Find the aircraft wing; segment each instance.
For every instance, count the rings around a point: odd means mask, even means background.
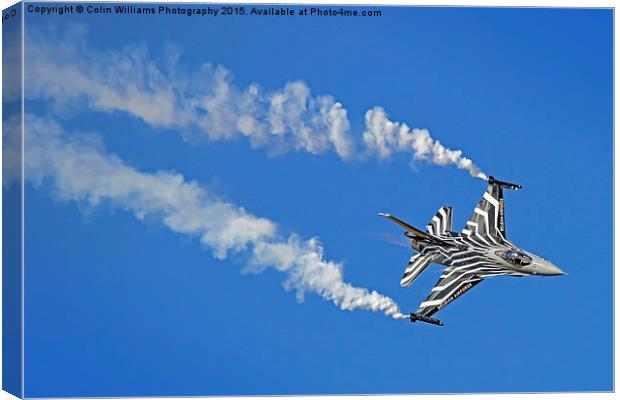
[[[464,293],[483,280],[482,278],[470,272],[451,268],[446,268],[440,278],[431,291],[429,295],[420,305],[416,314],[428,317],[446,306]]]

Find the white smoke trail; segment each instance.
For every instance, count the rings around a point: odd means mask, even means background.
[[[404,123],[390,121],[384,109],[380,107],[374,107],[366,112],[365,118],[366,130],[363,134],[363,140],[368,151],[375,154],[382,159],[388,158],[396,151],[401,152],[405,151],[413,153],[413,159],[426,160],[438,165],[444,165],[451,164],[468,171],[471,175],[486,180],[486,175],[469,159],[463,156],[461,150],[451,150],[445,147],[438,141],[434,140],[426,129],[410,128]]]
[[[294,150],[317,154],[333,151],[344,160],[358,158],[363,154],[374,154],[380,159],[386,159],[396,152],[411,152],[413,160],[422,160],[438,165],[454,165],[469,172],[473,176],[485,179],[485,174],[458,150],[451,150],[432,138],[426,129],[410,129],[406,124],[390,121],[382,107],[371,108],[365,114],[366,130],[363,134],[364,150],[358,152],[355,139],[351,135],[347,109],[330,95],[313,96],[309,87],[302,81],[287,82],[281,89],[265,92],[257,82],[241,88],[234,85],[231,73],[223,67],[204,63],[198,71],[186,73],[177,66],[178,53],[172,50],[167,68],[158,67],[144,46],[127,46],[121,50],[100,51],[86,45],[85,34],[81,29],[67,30],[62,37],[51,40],[41,32],[28,32],[25,68],[27,76],[26,98],[47,98],[60,114],[74,104],[82,104],[84,99],[93,110],[108,112],[123,112],[138,118],[153,127],[178,130],[187,139],[227,140],[242,137],[247,138],[253,147],[265,147],[276,153]]]
[[[255,82],[242,89],[233,84],[232,74],[223,67],[205,63],[195,72],[184,72],[176,63],[176,53],[170,57],[168,71],[158,67],[144,46],[127,46],[119,51],[99,51],[86,45],[84,32],[67,31],[64,37],[51,41],[42,34],[28,33],[25,69],[29,78],[25,96],[32,99],[47,98],[59,113],[86,99],[89,106],[98,111],[127,113],[154,127],[173,129],[182,133],[185,139],[227,140],[245,136],[253,147],[266,147],[277,153],[293,149],[318,154],[333,150],[343,159],[349,159],[354,153],[354,143],[349,134],[349,122],[346,110],[329,95],[313,96],[308,86],[300,81],[287,82],[282,89],[266,92]]]
[[[383,313],[396,319],[405,318],[394,300],[377,292],[354,286],[344,280],[340,264],[325,258],[323,248],[316,237],[304,241],[295,234],[285,239],[278,235],[276,224],[267,219],[257,217],[242,208],[215,198],[196,182],[185,180],[182,175],[163,171],[152,173],[141,172],[127,165],[115,155],[106,154],[98,137],[91,135],[85,138],[73,135],[69,138],[58,124],[50,120],[26,115],[26,177],[32,185],[50,184],[56,197],[64,201],[71,201],[92,207],[104,203],[126,210],[139,219],[155,219],[174,232],[196,237],[219,259],[225,259],[232,253],[244,252],[250,256],[250,267],[257,271],[272,267],[286,274],[285,288],[296,291],[299,301],[308,292],[316,293],[344,310],[360,309]],[[19,120],[10,121],[5,127],[17,129]],[[4,152],[19,151],[19,147],[6,148]]]
[[[332,151],[345,160],[372,153],[382,160],[397,152],[412,152],[412,160],[423,160],[439,165],[454,165],[484,180],[486,176],[459,150],[450,150],[432,138],[427,130],[409,128],[406,124],[390,121],[382,108],[376,107],[367,111],[363,144],[366,149],[358,153],[356,142],[351,136],[347,110],[330,95],[314,96],[303,81],[287,82],[280,90],[266,91],[254,83],[242,88],[235,86],[231,74],[223,67],[205,64],[197,72],[187,73],[177,67],[176,54],[172,54],[167,68],[159,68],[143,46],[128,46],[119,51],[98,51],[87,46],[84,33],[77,29],[51,41],[52,35],[26,33],[27,99],[45,99],[49,111],[62,116],[84,103],[94,110],[104,112],[122,112],[140,119],[151,127],[179,130],[185,139],[227,140],[245,136],[253,147],[265,147],[274,152],[296,150],[316,154]],[[392,299],[364,288],[355,287],[343,280],[341,264],[325,259],[323,247],[317,239],[303,240],[294,234],[285,239],[278,235],[275,222],[252,215],[242,208],[215,198],[196,182],[186,181],[182,175],[167,172],[145,173],[128,166],[117,157],[105,153],[97,137],[79,141],[67,137],[56,122],[28,116],[26,177],[34,185],[49,181],[59,199],[95,206],[103,201],[131,212],[137,219],[154,218],[175,232],[197,237],[219,260],[240,252],[250,255],[250,267],[257,271],[273,267],[286,274],[285,288],[296,291],[299,300],[307,292],[316,293],[345,310],[363,309],[381,312],[394,318],[406,318]],[[5,153],[4,167],[17,172],[15,158]]]

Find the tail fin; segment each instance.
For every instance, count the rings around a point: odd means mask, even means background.
[[[462,230],[462,234],[476,237],[487,244],[501,242],[506,238],[505,217],[503,189],[508,189],[517,190],[523,187],[520,185],[497,180],[491,176],[488,180],[488,184],[487,188],[466,225]]]
[[[443,234],[452,230],[452,208],[444,206],[445,207],[441,207],[426,228],[429,233],[433,235],[439,235]]]

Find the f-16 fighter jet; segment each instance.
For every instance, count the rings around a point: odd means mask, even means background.
[[[427,226],[426,231],[422,231],[386,213],[379,213],[406,229],[405,236],[410,239],[412,248],[417,251],[410,259],[400,283],[404,287],[408,286],[432,263],[442,264],[446,267],[430,294],[420,305],[418,311],[409,315],[411,322],[421,321],[437,325],[444,325],[440,320],[430,317],[487,277],[504,275],[513,276],[537,275],[544,276],[564,275],[564,272],[547,260],[521,249],[506,239],[503,189],[522,189],[520,185],[500,181],[489,176],[487,188],[466,225],[460,233],[452,232],[452,207],[442,207]]]

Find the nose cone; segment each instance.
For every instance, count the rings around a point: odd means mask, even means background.
[[[552,276],[562,275],[566,275],[566,273],[559,268],[553,264],[547,262],[543,264],[542,272],[543,275]]]

